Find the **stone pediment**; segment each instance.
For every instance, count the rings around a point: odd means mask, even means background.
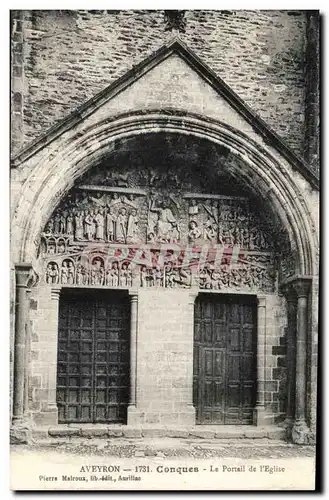
[[[318,179],[303,160],[295,154],[283,140],[233,92],[231,88],[208,67],[191,51],[177,39],[163,47],[126,73],[125,75],[78,108],[66,118],[59,122],[46,133],[15,156],[11,162],[14,167],[24,162],[52,142],[59,140],[62,135],[73,131],[81,136],[94,125],[105,120],[113,120],[123,114],[127,115],[141,112],[145,113],[155,111],[179,114],[197,115],[210,120],[217,120],[239,132],[245,134],[262,146],[273,148],[288,161],[294,170],[298,170],[313,186],[318,187]]]

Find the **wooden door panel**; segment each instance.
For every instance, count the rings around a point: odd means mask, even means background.
[[[206,424],[216,423],[235,424],[252,424],[252,415],[255,402],[256,383],[255,362],[256,344],[255,340],[256,330],[256,304],[245,297],[223,296],[208,296],[200,296],[196,301],[195,312],[194,351],[193,399],[196,409],[196,415],[197,423]]]
[[[242,330],[242,336],[243,344],[242,348],[244,353],[248,353],[246,352],[253,353],[254,344],[253,339],[253,326],[251,325],[245,325],[244,323],[244,326]]]
[[[213,341],[214,347],[221,348],[225,348],[226,346],[226,326],[224,322],[222,321],[215,320],[213,326],[213,335],[214,333]]]
[[[232,355],[226,354],[227,358],[227,384],[234,383],[234,382],[239,384],[241,375],[240,370],[240,356],[238,355]]]
[[[240,327],[239,325],[237,326],[232,326],[228,328],[228,334],[226,340],[226,346],[228,350],[240,352],[241,348],[240,343]]]
[[[105,298],[86,300],[83,296],[74,297],[61,298],[59,317],[58,365],[57,388],[57,402],[59,410],[59,422],[124,422],[128,399],[129,379],[129,308],[126,300],[111,296]]]
[[[254,386],[251,382],[251,384],[244,383],[242,387],[242,399],[241,403],[243,408],[247,408],[251,409],[253,408],[254,394]]]
[[[215,377],[217,382],[219,378],[222,382],[224,381],[225,369],[225,353],[224,349],[218,350],[216,349],[214,352],[214,364],[213,369],[214,379]]]
[[[203,325],[202,332],[202,339],[204,344],[207,344],[212,345],[212,324],[211,322],[207,322],[205,321]]]
[[[210,380],[212,380],[213,374],[213,351],[209,349],[205,349],[204,352],[204,373],[207,380],[207,377],[210,377]]]

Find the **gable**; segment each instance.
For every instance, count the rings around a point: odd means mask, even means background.
[[[253,129],[229,103],[221,96],[178,54],[173,53],[128,87],[94,113],[92,119],[95,123],[109,117],[113,117],[122,113],[127,113],[142,110],[149,110],[170,109],[198,114],[221,121],[249,135],[253,133]]]
[[[318,188],[318,179],[303,160],[295,154],[277,134],[258,116],[218,77],[179,41],[175,40],[168,46],[164,46],[121,78],[81,106],[73,113],[53,127],[45,134],[13,158],[12,166],[18,165],[64,133],[74,128],[80,135],[95,124],[104,120],[111,120],[121,114],[129,114],[137,111],[145,113],[157,110],[170,110],[174,112],[194,114],[221,122],[245,134],[262,146],[274,148],[279,153],[314,186]]]

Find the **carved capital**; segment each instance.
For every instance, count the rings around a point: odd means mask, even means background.
[[[297,298],[296,291],[294,287],[293,283],[289,283],[282,286],[281,290],[288,303],[292,303],[291,302],[295,303]]]
[[[16,286],[21,287],[27,287],[29,283],[33,269],[31,264],[25,263],[20,263],[15,265],[16,285]]]
[[[138,300],[138,290],[134,289],[130,289],[128,292],[130,297],[130,302],[137,302]]]
[[[293,283],[293,287],[297,295],[297,298],[303,298],[301,297],[307,298],[309,293],[310,285],[311,281],[307,278],[299,278]]]
[[[260,308],[265,308],[266,306],[266,297],[264,296],[257,296],[257,307]]]

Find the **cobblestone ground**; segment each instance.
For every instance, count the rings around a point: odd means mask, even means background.
[[[315,457],[315,447],[295,445],[281,441],[265,440],[228,440],[217,442],[205,440],[154,439],[111,441],[105,439],[75,440],[69,441],[55,441],[51,443],[37,444],[30,446],[17,445],[10,448],[17,454],[43,453],[73,454],[79,456],[101,456],[122,458],[143,457],[184,458],[207,458],[218,457],[228,458],[232,457],[247,458],[274,458]]]

